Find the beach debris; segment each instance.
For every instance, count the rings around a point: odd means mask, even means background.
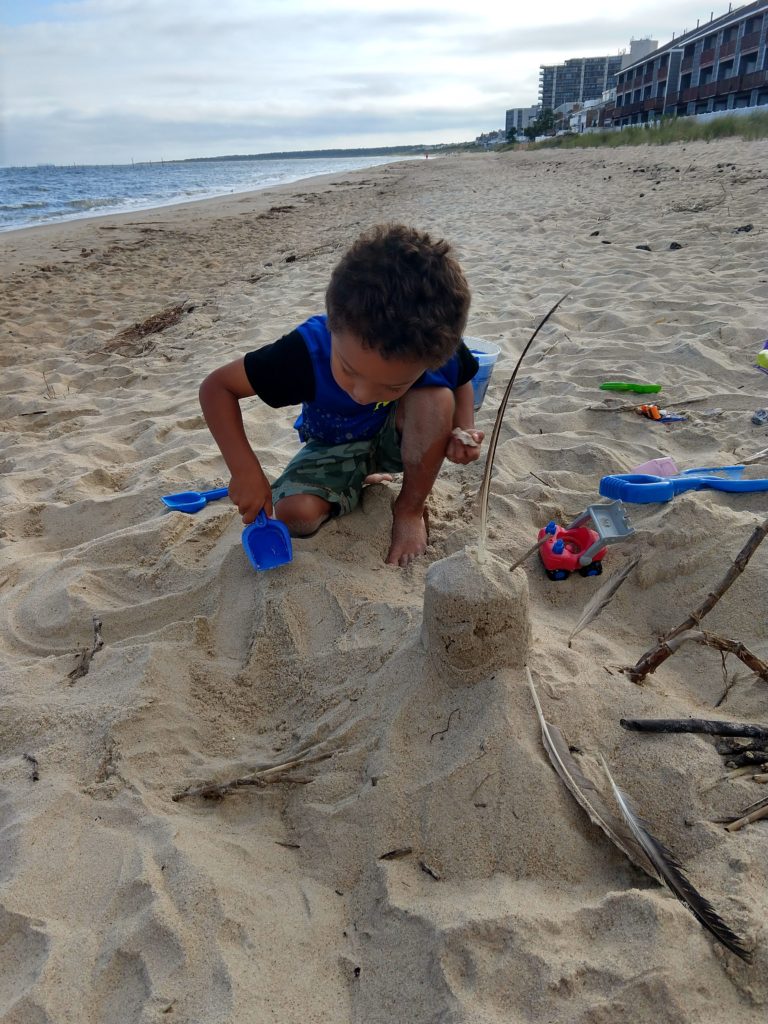
[[[284,783],[297,785],[310,784],[316,776],[299,776],[291,774],[296,768],[301,768],[324,761],[334,756],[333,751],[307,756],[298,756],[277,764],[271,763],[256,766],[246,775],[222,782],[210,781],[197,786],[187,788],[174,794],[171,799],[176,802],[193,797],[201,797],[205,799],[220,799],[239,788],[248,787],[265,788],[270,784]]]
[[[180,303],[152,315],[141,322],[136,323],[125,329],[104,345],[104,351],[126,355],[145,354],[155,347],[153,342],[147,342],[145,339],[179,323],[185,313],[193,312],[195,306],[186,300]]]
[[[441,880],[441,875],[433,868],[423,860],[418,861],[421,870],[437,881]]]
[[[477,559],[481,564],[486,558],[487,517],[491,476],[502,423],[512,388],[523,359],[541,330],[568,295],[566,294],[559,299],[549,310],[537,326],[521,353],[509,379],[496,416],[488,447],[483,478],[479,492],[479,509],[480,513],[479,534],[477,553]]]
[[[525,666],[527,678],[539,721],[544,748],[557,773],[575,800],[587,814],[591,822],[599,827],[633,864],[656,881],[661,881],[659,874],[633,835],[606,805],[598,789],[584,773],[571,753],[568,745],[559,729],[545,719],[529,667]]]
[[[754,425],[763,426],[768,424],[768,409],[760,408],[753,413],[751,417],[751,421]]]
[[[454,715],[458,715],[460,718],[460,709],[455,707],[449,714],[446,727],[433,733],[430,737],[430,744],[436,736],[440,736],[442,741],[445,734],[449,731],[452,719]]]
[[[650,246],[645,244],[640,244],[642,245],[636,245],[635,247],[636,249],[650,252],[652,251]],[[640,197],[643,197],[644,193],[643,195],[641,192]]]
[[[393,849],[379,856],[378,860],[395,860],[403,858],[409,855],[413,852],[412,847],[402,847]]]
[[[568,647],[570,648],[574,637],[595,620],[608,605],[620,587],[641,560],[637,557],[608,579],[593,596],[584,608],[583,612],[576,625],[571,632],[568,639]]]
[[[754,227],[752,223],[746,224],[735,228],[733,233],[748,233],[752,231]]]
[[[31,765],[30,779],[33,783],[39,781],[40,777],[39,772],[39,763],[36,757],[32,754],[25,752],[22,756],[25,761]]]
[[[451,686],[473,685],[503,667],[522,667],[527,657],[530,633],[528,580],[524,573],[509,573],[506,564],[491,554],[481,565],[472,552],[465,548],[432,564],[426,572],[422,626],[422,643],[441,682]]]
[[[629,719],[621,718],[620,723],[621,727],[627,730],[643,732],[664,733],[693,733],[723,736],[747,737],[768,740],[768,727],[746,723],[738,723],[714,720],[691,719]]]
[[[707,596],[703,603],[681,623],[663,636],[654,646],[647,651],[627,673],[632,682],[639,683],[649,674],[654,672],[677,648],[679,644],[672,645],[671,641],[692,630],[700,629],[701,619],[711,611],[747,566],[752,556],[768,532],[768,518],[756,527],[720,582]]]
[[[733,832],[738,831],[747,825],[759,820],[764,819],[768,816],[768,797],[765,797],[744,809],[736,815],[725,819],[717,819],[718,823],[726,823],[726,831]]]
[[[90,649],[82,649],[77,655],[78,661],[74,668],[67,674],[70,681],[70,685],[87,674],[90,669],[91,662],[96,653],[101,650],[104,645],[104,641],[101,633],[102,625],[102,620],[94,615],[92,620],[93,632],[93,641]]]
[[[669,246],[669,250],[675,251],[683,248],[683,246],[679,243],[672,241]]]
[[[700,894],[687,877],[680,862],[674,854],[650,832],[648,824],[635,813],[627,796],[616,784],[605,761],[601,759],[603,767],[623,816],[634,837],[648,858],[663,882],[676,897],[719,942],[745,962],[752,962],[752,953],[744,947],[743,940],[730,929],[707,900]]]

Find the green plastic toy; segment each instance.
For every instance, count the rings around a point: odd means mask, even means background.
[[[612,381],[605,381],[600,386],[600,390],[619,391],[628,391],[638,393],[659,393],[662,389],[662,385],[654,384],[645,384],[632,382]]]

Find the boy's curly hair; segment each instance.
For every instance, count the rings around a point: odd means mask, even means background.
[[[427,234],[403,225],[390,224],[375,226],[357,240],[333,271],[326,293],[328,324],[332,331],[348,331],[357,335],[365,346],[374,349],[385,358],[394,357],[425,362],[431,369],[443,365],[456,352],[466,324],[470,302],[469,286],[458,263],[452,256],[450,244],[443,240],[434,240]]]

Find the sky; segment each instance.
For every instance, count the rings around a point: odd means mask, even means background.
[[[559,63],[571,57],[611,55],[628,48],[631,39],[650,37],[662,44],[710,17],[712,6],[680,0],[617,3],[600,0],[515,4],[505,0],[130,0],[0,0],[0,165],[109,163],[296,150],[466,141],[504,126],[506,108],[536,104],[540,64]],[[716,18],[729,8],[723,3],[713,11]]]

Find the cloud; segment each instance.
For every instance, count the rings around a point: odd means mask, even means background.
[[[678,2],[669,7],[642,8],[627,0],[618,16],[612,0],[585,0],[579,8],[553,0],[540,11],[478,0],[469,6],[462,0],[332,0],[71,0],[6,0],[12,9],[6,31],[4,110],[6,163],[112,161],[129,150],[142,150],[142,158],[227,152],[330,146],[395,143],[423,130],[425,142],[469,137],[502,124],[506,107],[531,105],[537,99],[539,63],[558,63],[568,57],[618,52],[633,37],[652,32],[662,43],[688,23],[697,5]]]

